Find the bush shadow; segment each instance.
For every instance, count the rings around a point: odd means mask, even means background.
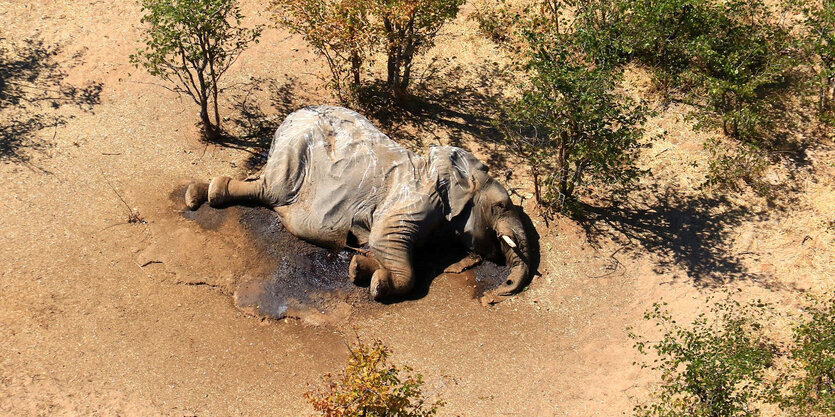
[[[0,38],[0,116],[4,120],[0,125],[0,161],[15,163],[27,163],[32,158],[26,150],[42,151],[51,146],[49,142],[37,139],[34,133],[49,127],[57,127],[66,123],[69,117],[55,113],[62,106],[69,105],[91,112],[94,105],[100,104],[101,82],[91,82],[81,87],[69,85],[63,82],[67,75],[65,68],[80,64],[83,52],[76,53],[63,63],[58,58],[63,49],[61,45],[47,45],[42,39],[32,38],[19,42],[11,42]]]
[[[657,257],[655,271],[659,273],[669,272],[678,266],[683,270],[692,284],[698,287],[716,287],[738,280],[751,280],[770,288],[775,284],[762,281],[762,277],[748,270],[743,261],[744,252],[738,253],[733,250],[733,243],[738,234],[736,229],[744,222],[765,218],[766,214],[733,203],[724,196],[686,195],[673,188],[653,185],[639,193],[646,200],[640,201],[633,197],[622,202],[611,201],[605,206],[595,206],[581,203],[581,214],[576,215],[576,220],[583,228],[590,243],[598,249],[605,238],[622,246],[634,258],[641,257],[641,251],[648,251]]]
[[[245,151],[250,154],[245,163],[245,167],[249,170],[258,170],[265,164],[274,133],[286,116],[296,109],[297,104],[294,92],[297,84],[295,78],[290,78],[283,82],[266,78],[253,78],[249,81],[238,85],[235,92],[231,95],[233,111],[236,115],[228,120],[231,124],[231,129],[210,142],[217,145]],[[268,116],[262,108],[269,107],[272,115]]]
[[[394,100],[384,81],[371,82],[358,93],[357,105],[362,113],[377,123],[386,134],[413,151],[420,151],[430,145],[443,145],[462,146],[468,137],[486,145],[500,143],[502,136],[492,122],[499,96],[491,91],[491,80],[499,76],[501,70],[495,66],[485,65],[469,71],[457,65],[450,68],[443,74],[438,74],[431,68],[427,69],[428,74],[412,86],[410,95],[401,101]],[[488,162],[492,167],[505,168],[505,160],[501,153],[495,150],[489,150],[490,154]],[[466,78],[474,81],[459,83],[459,79]]]

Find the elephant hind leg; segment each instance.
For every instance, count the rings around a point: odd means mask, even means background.
[[[209,185],[208,192],[208,202],[213,207],[221,207],[238,204],[266,204],[263,182],[263,177],[252,181],[242,181],[232,179],[226,176],[219,176],[212,179]]]
[[[210,183],[194,183],[190,184],[186,192],[185,201],[188,208],[194,211],[207,201],[213,207],[217,208],[237,204],[266,204],[264,194],[263,179],[259,178],[252,181],[241,181],[232,179],[226,176],[219,176],[212,179]]]

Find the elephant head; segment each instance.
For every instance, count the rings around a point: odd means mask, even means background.
[[[531,273],[534,250],[531,237],[524,226],[519,208],[514,205],[504,187],[488,174],[488,168],[469,152],[453,147],[435,147],[430,152],[430,160],[439,178],[439,193],[444,206],[444,214],[466,247],[477,254],[496,263],[503,263],[511,267],[509,275],[503,283],[482,297],[482,303],[494,303],[522,290],[529,281]]]

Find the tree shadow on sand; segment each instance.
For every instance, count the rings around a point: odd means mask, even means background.
[[[397,103],[388,92],[384,82],[371,83],[360,92],[358,110],[376,123],[388,135],[408,148],[419,152],[429,145],[443,145],[462,146],[468,137],[484,145],[497,144],[501,139],[500,132],[493,126],[492,119],[498,100],[498,95],[491,92],[490,82],[501,69],[491,66],[478,67],[465,75],[465,70],[459,65],[447,69],[444,74],[429,74],[411,88],[412,95],[405,102]],[[488,163],[493,167],[504,168],[505,161],[500,152],[492,151]],[[458,83],[463,76],[474,81]]]
[[[37,139],[35,133],[50,126],[56,128],[66,123],[67,118],[54,112],[64,105],[73,105],[85,111],[91,111],[94,105],[99,104],[102,83],[92,82],[82,87],[68,85],[64,81],[67,75],[63,67],[77,65],[81,60],[82,52],[69,57],[68,62],[59,62],[58,56],[62,50],[61,45],[46,45],[41,39],[28,39],[21,42],[11,42],[0,38],[0,120],[0,162],[27,163],[30,159],[30,154],[24,150],[44,150],[53,144],[46,141]]]
[[[738,233],[737,229],[745,222],[764,219],[767,215],[736,204],[722,196],[686,195],[670,187],[662,189],[660,185],[652,185],[638,194],[647,198],[643,201],[632,198],[620,204],[612,202],[606,208],[584,204],[582,208],[583,212],[576,220],[583,227],[590,243],[598,248],[605,238],[623,246],[618,252],[625,249],[626,253],[636,258],[641,256],[641,251],[648,251],[657,257],[655,271],[659,273],[669,272],[676,267],[682,268],[696,287],[714,287],[738,280],[751,280],[771,288],[772,283],[762,282],[761,277],[747,270],[743,262],[744,253],[735,252],[733,246],[734,240]]]
[[[459,66],[447,70],[443,75],[432,74],[423,78],[412,87],[413,95],[400,104],[392,98],[383,82],[370,83],[364,87],[353,104],[344,104],[367,117],[394,140],[413,151],[424,153],[426,146],[445,144],[461,147],[468,137],[488,146],[501,142],[501,135],[493,125],[491,116],[496,108],[497,96],[489,93],[490,81],[500,69],[489,66],[472,70],[468,77],[478,80],[461,86],[451,82],[463,69]],[[231,97],[234,115],[226,124],[227,132],[210,143],[246,151],[252,155],[246,163],[248,170],[258,169],[263,164],[275,131],[287,115],[303,106],[328,103],[329,99],[315,102],[301,92],[297,79],[291,77],[283,82],[267,78],[254,78],[247,82],[237,84]],[[504,155],[497,149],[488,149],[490,166],[500,169],[505,167]]]
[[[246,151],[250,153],[245,165],[248,170],[258,170],[265,164],[273,137],[277,128],[290,113],[298,108],[294,92],[297,83],[292,77],[282,83],[274,79],[254,78],[248,82],[239,85],[235,93],[231,95],[232,101],[232,108],[236,115],[230,120],[233,133],[228,133],[211,142],[221,146]],[[271,115],[267,115],[263,108],[268,107]]]

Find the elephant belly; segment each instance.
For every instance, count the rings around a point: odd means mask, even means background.
[[[356,184],[335,182],[321,182],[317,183],[304,184],[299,191],[297,200],[290,204],[274,206],[274,211],[278,213],[283,224],[293,235],[317,245],[332,248],[342,248],[348,245],[361,245],[366,242],[370,231],[373,214],[377,206],[375,196],[370,190],[358,188]]]

